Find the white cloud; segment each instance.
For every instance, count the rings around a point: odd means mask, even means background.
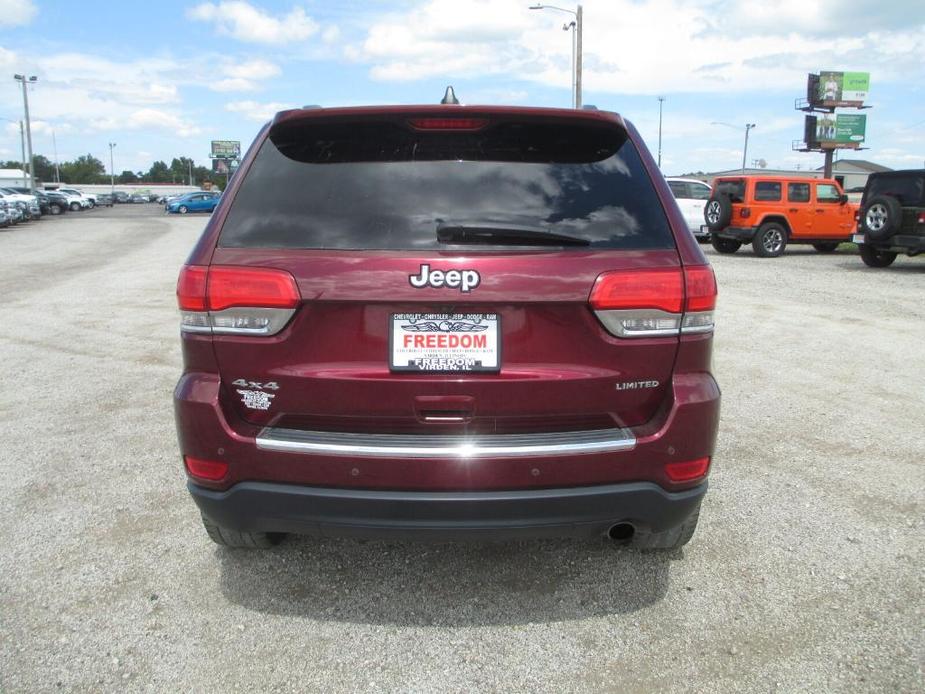
[[[242,0],[232,0],[215,3],[205,2],[187,10],[187,16],[194,20],[212,23],[219,33],[231,36],[241,41],[255,43],[282,44],[306,39],[319,31],[319,25],[306,14],[302,8],[294,7],[288,14],[275,17]]]
[[[870,70],[879,81],[925,78],[920,56],[925,52],[925,24],[920,16],[910,20],[907,12],[889,11],[878,17],[874,0],[819,0],[811,6],[800,0],[790,0],[766,5],[728,0],[584,0],[584,91],[628,94],[758,92],[783,89],[799,93],[807,71],[836,68]],[[530,11],[525,4],[495,2],[488,0],[424,0],[407,12],[386,16],[370,26],[362,43],[349,45],[345,52],[350,59],[369,64],[371,78],[383,81],[411,81],[442,76],[473,78],[502,74],[568,89],[571,77],[571,42],[561,26],[571,15],[550,10]],[[833,38],[830,17],[836,17],[841,33]],[[856,21],[869,16],[870,22]]]
[[[0,0],[0,26],[17,26],[29,24],[37,13],[37,8],[32,0]]]
[[[221,80],[207,84],[211,90],[221,92],[244,91],[254,91],[261,88],[264,82],[280,74],[281,70],[276,64],[262,59],[255,59],[240,63],[229,63],[222,67],[222,71],[227,77]]]
[[[238,101],[226,103],[225,109],[230,112],[239,114],[250,120],[264,122],[270,120],[277,112],[288,109],[294,108],[291,104],[276,102]]]

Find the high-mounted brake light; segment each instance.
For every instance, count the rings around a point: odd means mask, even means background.
[[[432,118],[414,118],[409,120],[409,124],[414,128],[420,130],[464,131],[475,131],[480,130],[488,125],[489,120],[482,118],[462,118],[434,117]]]
[[[300,293],[293,277],[287,272],[279,269],[230,266],[184,266],[180,274],[177,292],[181,315],[181,330],[185,332],[250,335],[272,335],[282,329],[293,315],[301,300]]]
[[[712,268],[706,265],[681,268],[636,269],[604,273],[598,277],[589,297],[589,303],[599,319],[610,332],[620,337],[652,337],[675,336],[681,333],[704,333],[713,331],[713,311],[716,299],[716,286]]]

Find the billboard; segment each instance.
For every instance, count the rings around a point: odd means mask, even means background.
[[[211,158],[230,159],[235,159],[240,157],[240,141],[215,140],[217,141],[211,141]]]
[[[818,116],[806,116],[805,137],[807,143],[833,147],[855,148],[865,141],[866,127],[866,115],[844,114],[827,114]]]
[[[821,71],[818,76],[813,74],[809,75],[808,91],[809,100],[815,105],[820,105],[828,107],[847,106],[861,106],[868,96],[870,81],[870,75],[866,72],[849,72]]]
[[[226,175],[231,173],[230,159],[218,158],[214,158],[212,161],[212,170],[214,173]]]

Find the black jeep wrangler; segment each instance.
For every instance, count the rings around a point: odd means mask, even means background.
[[[865,264],[871,267],[887,267],[894,261],[899,252],[912,256],[925,252],[925,169],[874,173],[869,177],[862,197],[858,221],[858,232],[853,237],[853,241],[858,244],[861,257]]]

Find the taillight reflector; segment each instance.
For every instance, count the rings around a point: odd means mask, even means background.
[[[626,270],[604,273],[598,277],[592,289],[589,301],[593,309],[599,310],[655,309],[673,313],[681,313],[683,305],[683,288],[681,268],[660,268]]]
[[[488,119],[480,118],[443,118],[417,118],[409,120],[409,124],[414,128],[420,130],[455,130],[474,131],[482,129],[489,124]]]
[[[294,278],[288,272],[276,269],[227,266],[211,266],[209,269],[207,293],[209,310],[218,311],[232,307],[293,308],[297,307],[301,297]]]
[[[714,310],[716,304],[717,290],[714,273],[712,267],[708,265],[688,266],[684,268],[686,302],[685,311],[689,312]]]
[[[710,457],[705,457],[691,461],[675,462],[665,464],[665,471],[668,478],[673,482],[685,482],[695,480],[706,475],[710,465]]]
[[[191,476],[212,481],[217,481],[222,479],[227,475],[228,469],[228,464],[220,461],[211,461],[188,456],[184,456],[184,462],[188,472]]]
[[[185,265],[181,269],[177,285],[177,295],[179,308],[184,311],[203,311],[207,310],[206,301],[206,290],[208,270],[208,266],[195,266]]]
[[[925,224],[925,213],[920,213],[917,222],[920,224]]]

